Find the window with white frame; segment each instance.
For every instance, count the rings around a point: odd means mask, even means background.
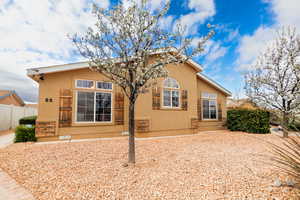
[[[163,105],[164,107],[177,108],[179,107],[179,85],[177,81],[175,79],[171,78],[168,78],[164,80],[163,85]]]
[[[94,81],[90,80],[76,80],[76,88],[90,88],[88,89],[94,88]]]
[[[79,122],[111,122],[112,120],[112,94],[109,92],[90,92],[78,91],[77,94],[77,104],[76,121]]]
[[[97,81],[97,89],[112,90],[112,83],[110,82]]]
[[[217,119],[217,95],[212,93],[202,93],[202,109],[203,119]]]

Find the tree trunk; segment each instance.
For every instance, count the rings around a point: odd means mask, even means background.
[[[287,113],[283,113],[283,128],[282,126],[283,130],[283,136],[284,138],[288,137],[288,126],[289,122],[288,115]]]
[[[130,100],[129,105],[129,146],[128,159],[128,163],[135,163],[135,102],[134,102]]]

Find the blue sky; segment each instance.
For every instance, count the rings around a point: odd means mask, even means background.
[[[245,70],[249,70],[257,55],[263,50],[267,43],[274,38],[276,29],[282,26],[291,25],[300,29],[300,0],[250,0],[246,1],[230,0],[171,0],[171,7],[161,24],[170,31],[176,23],[180,22],[188,27],[186,35],[194,38],[195,43],[205,32],[207,23],[215,25],[216,34],[208,43],[202,56],[195,58],[204,68],[204,73],[228,89],[235,95],[239,90],[242,95],[243,81],[242,74]],[[67,37],[67,33],[83,32],[94,23],[94,19],[90,12],[92,1],[107,10],[117,3],[129,4],[127,0],[30,0],[30,4],[25,0],[1,0],[0,5],[0,61],[0,89],[14,89],[27,101],[33,102],[37,101],[38,91],[38,84],[26,77],[26,68],[46,66],[74,62],[84,60],[75,51],[74,47]],[[151,0],[151,9],[159,8],[165,0]]]

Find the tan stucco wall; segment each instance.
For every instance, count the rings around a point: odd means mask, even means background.
[[[120,136],[121,132],[127,131],[128,115],[128,101],[125,96],[125,117],[124,125],[114,125],[114,113],[112,116],[112,123],[75,123],[76,101],[76,91],[80,90],[75,88],[75,79],[81,79],[92,80],[96,81],[107,80],[103,75],[93,72],[86,68],[77,70],[46,74],[43,80],[39,80],[39,93],[38,116],[38,121],[56,121],[57,127],[57,135],[74,135],[71,137],[78,135],[102,136]],[[168,109],[152,110],[152,92],[151,87],[148,92],[139,96],[136,105],[136,119],[150,119],[150,132],[157,132],[157,134],[168,135],[168,131],[171,134],[180,133],[188,133],[192,132],[191,127],[191,118],[197,118],[197,99],[200,97],[201,91],[212,91],[218,94],[218,102],[221,102],[222,106],[226,103],[226,96],[214,88],[209,86],[206,82],[201,82],[197,77],[195,70],[185,64],[179,64],[181,65],[168,66],[169,76],[176,79],[180,85],[180,90],[188,90],[188,110],[186,111],[179,109]],[[60,89],[73,89],[73,104],[72,127],[62,128],[58,128],[59,108],[59,93]],[[157,81],[157,86],[162,88],[162,78]],[[120,90],[115,84],[113,87],[113,93]],[[52,102],[45,102],[45,98],[52,98]],[[143,137],[150,133],[142,133],[139,136]],[[80,89],[81,90],[86,90],[91,91],[91,89]],[[163,95],[161,93],[161,101]],[[111,106],[115,106],[113,102]]]
[[[19,101],[18,101],[11,95],[9,96],[8,96],[2,99],[0,99],[0,104],[13,105],[18,106],[22,106]]]
[[[192,68],[185,66],[185,64],[169,66],[166,68],[169,72],[169,76],[177,80],[180,86],[180,90],[188,90],[188,110],[186,111],[179,109],[165,109],[162,107],[163,91],[161,90],[161,110],[152,110],[152,90],[145,94],[141,95],[138,99],[136,106],[136,119],[150,119],[150,129],[153,131],[172,130],[176,130],[187,129],[191,127],[191,118],[197,118],[197,108],[196,110],[197,102],[197,90],[196,73]],[[163,88],[162,84],[163,80],[159,79],[157,82],[157,86]],[[181,102],[181,96],[180,99],[180,104]]]
[[[206,81],[200,78],[197,78],[197,82],[198,98],[202,98],[201,97],[202,92],[213,93],[217,94],[217,100],[218,106],[221,105],[222,113],[222,118],[225,119],[226,119],[227,115],[227,111],[226,102],[227,96],[222,92],[206,82]]]
[[[59,95],[60,89],[73,89],[72,123],[72,127],[64,128],[57,128],[58,132],[57,131],[58,135],[89,134],[114,133],[123,131],[123,126],[116,126],[112,123],[75,123],[76,99],[76,91],[96,91],[92,89],[75,89],[75,79],[99,80],[108,80],[100,74],[93,72],[88,69],[82,69],[78,70],[75,70],[58,73],[46,74],[43,81],[39,81],[39,98],[38,121],[55,121],[58,125],[59,111]],[[45,98],[52,98],[52,102],[45,102]],[[114,87],[113,94],[116,90],[116,87]],[[114,122],[114,114],[112,120]]]

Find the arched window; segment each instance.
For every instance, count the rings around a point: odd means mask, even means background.
[[[166,107],[175,108],[179,108],[179,88],[180,88],[178,83],[175,79],[171,78],[168,78],[164,80],[163,85],[163,106]]]

